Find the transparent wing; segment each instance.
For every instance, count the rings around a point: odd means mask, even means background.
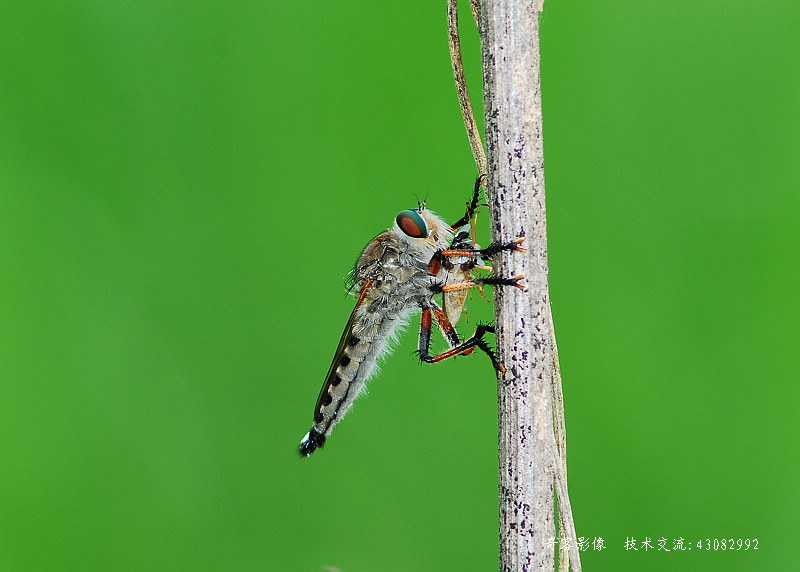
[[[341,337],[336,351],[317,400],[314,413],[314,419],[319,414],[323,399],[327,393],[339,364],[352,334],[354,324],[356,320],[356,313],[362,302],[367,291],[372,281],[368,281],[363,290],[352,312]]]

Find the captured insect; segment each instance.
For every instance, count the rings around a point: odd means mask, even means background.
[[[484,338],[486,333],[494,333],[494,327],[480,324],[472,336],[462,341],[454,327],[463,310],[467,292],[472,288],[482,289],[483,285],[522,287],[522,274],[509,278],[472,276],[474,269],[491,269],[482,265],[482,260],[504,251],[525,252],[520,246],[524,238],[480,248],[463,228],[470,224],[479,206],[479,194],[486,176],[476,179],[471,200],[467,205],[466,214],[451,226],[421,204],[415,209],[402,211],[396,216],[393,226],[369,241],[350,274],[350,288],[357,300],[340,340],[315,406],[313,425],[301,442],[300,454],[307,457],[323,445],[335,426],[345,415],[375,369],[377,360],[388,351],[391,341],[412,315],[421,312],[418,354],[422,362],[433,363],[459,355],[468,355],[477,347],[488,355],[499,377],[505,370]],[[433,318],[449,344],[449,350],[430,356],[430,341]],[[440,293],[443,297],[441,306],[433,299]]]

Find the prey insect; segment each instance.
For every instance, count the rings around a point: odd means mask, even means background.
[[[474,268],[488,269],[481,262],[503,251],[522,252],[522,237],[508,243],[496,243],[481,249],[463,228],[470,224],[478,209],[480,189],[486,177],[481,176],[476,181],[471,199],[462,218],[450,226],[422,204],[415,209],[403,211],[397,215],[393,226],[370,241],[358,259],[351,273],[351,290],[357,300],[340,340],[315,406],[312,427],[301,441],[300,454],[307,457],[323,445],[335,426],[344,416],[375,370],[377,360],[388,351],[391,341],[412,315],[421,312],[418,354],[422,362],[433,363],[460,355],[468,355],[478,348],[488,355],[499,377],[505,369],[483,337],[495,331],[491,325],[478,325],[473,335],[465,340],[460,338],[454,326],[459,319],[469,290],[487,285],[522,287],[522,274],[510,278],[494,277],[473,277]],[[450,348],[436,355],[430,353],[431,330],[434,319]],[[441,307],[435,299],[440,293],[442,297]]]

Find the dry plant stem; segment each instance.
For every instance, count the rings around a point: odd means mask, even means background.
[[[447,0],[447,17],[450,55],[458,97],[464,123],[479,173],[486,173],[487,163],[485,152],[474,116],[465,77],[461,54],[458,25],[457,0]]]
[[[513,258],[513,272],[522,271],[528,278],[528,296],[515,296],[513,292],[497,291],[496,320],[500,358],[508,369],[498,387],[500,430],[500,544],[501,570],[554,570],[554,542],[553,485],[559,497],[561,531],[576,544],[566,484],[566,464],[563,407],[548,292],[545,195],[538,37],[538,18],[542,0],[486,0],[480,8],[489,170],[487,187],[492,218],[492,241],[505,241],[526,234],[527,256]],[[581,569],[576,550],[561,553],[560,569]],[[511,271],[508,254],[496,262],[498,275]]]
[[[559,572],[568,572],[571,564],[573,572],[581,572],[580,556],[577,543],[577,539],[568,491],[567,480],[567,474],[566,435],[562,384],[557,345],[551,308],[548,303],[548,311],[551,325],[550,334],[552,349],[553,367],[551,380],[553,401],[553,420],[558,456],[557,464],[555,468],[555,482],[558,501],[559,559]]]
[[[550,394],[552,401],[552,419],[556,452],[556,457],[553,463],[553,477],[558,500],[559,562],[559,572],[567,572],[571,565],[573,571],[581,572],[581,565],[567,485],[566,438],[562,386],[558,354],[546,281],[546,249],[541,252],[544,260],[544,304],[547,315],[543,321],[548,323],[549,339],[551,351]],[[451,59],[463,117],[477,166],[481,172],[486,172],[486,159],[473,115],[463,71],[458,34],[457,6],[455,0],[447,0]],[[534,111],[539,120],[529,134],[539,141],[534,153],[540,180],[543,175],[543,161],[541,151],[541,103],[538,80],[538,18],[536,29],[530,31],[535,43],[530,47],[535,58],[535,84]],[[486,38],[487,28],[481,0],[470,0],[473,16],[480,33],[484,51],[484,73],[486,79],[494,70],[486,70],[487,48]],[[526,569],[529,561],[521,562],[518,557],[514,564],[508,559],[509,553],[502,555],[501,569]],[[541,222],[544,236],[544,187],[541,179]],[[501,524],[508,525],[502,502],[504,490],[501,473]],[[506,535],[510,527],[506,526],[501,532],[501,552],[508,541]],[[504,466],[502,460],[503,431],[502,418],[504,409],[501,400],[501,472]],[[511,4],[511,13],[516,9],[528,9],[530,3]],[[537,13],[541,11],[544,0],[536,0],[533,4]],[[497,234],[498,220],[493,218],[493,235]],[[545,517],[545,527],[552,527],[552,522]],[[514,347],[504,349],[506,355],[514,352]],[[524,35],[519,43],[524,44]]]
[[[471,9],[476,26],[477,29],[480,30],[480,11],[481,9],[480,4],[480,0],[470,0]]]
[[[500,557],[501,571],[553,570],[555,565],[554,474],[558,455],[553,426],[552,393],[552,351],[548,305],[546,220],[538,41],[538,4],[532,0],[487,0],[484,6],[485,32],[483,48],[486,129],[489,167],[487,189],[492,222],[492,241],[507,241],[525,235],[527,252],[523,255],[504,255],[493,261],[497,274],[522,273],[527,277],[527,295],[497,290],[495,312],[499,358],[507,369],[498,386],[499,429]]]

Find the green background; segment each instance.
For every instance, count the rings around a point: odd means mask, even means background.
[[[6,0],[0,5],[0,570],[163,570],[388,571],[493,570],[497,568],[496,395],[490,363],[478,356],[425,367],[416,363],[414,324],[325,449],[304,461],[295,448],[310,425],[314,402],[353,301],[344,295],[343,278],[365,243],[420,197],[448,220],[460,216],[476,175],[454,94],[441,1],[253,2],[29,2]],[[672,2],[547,0],[541,28],[551,292],[564,377],[572,502],[579,536],[605,539],[606,550],[582,552],[585,570],[792,570],[800,555],[799,429],[800,253],[800,4],[794,1],[680,1]],[[462,21],[467,72],[477,106],[481,97],[478,41],[464,3]],[[624,551],[625,538],[682,539],[693,543],[691,552]],[[694,543],[709,538],[757,538],[758,551],[699,551]],[[470,303],[470,322],[489,318],[492,307],[477,298]]]

